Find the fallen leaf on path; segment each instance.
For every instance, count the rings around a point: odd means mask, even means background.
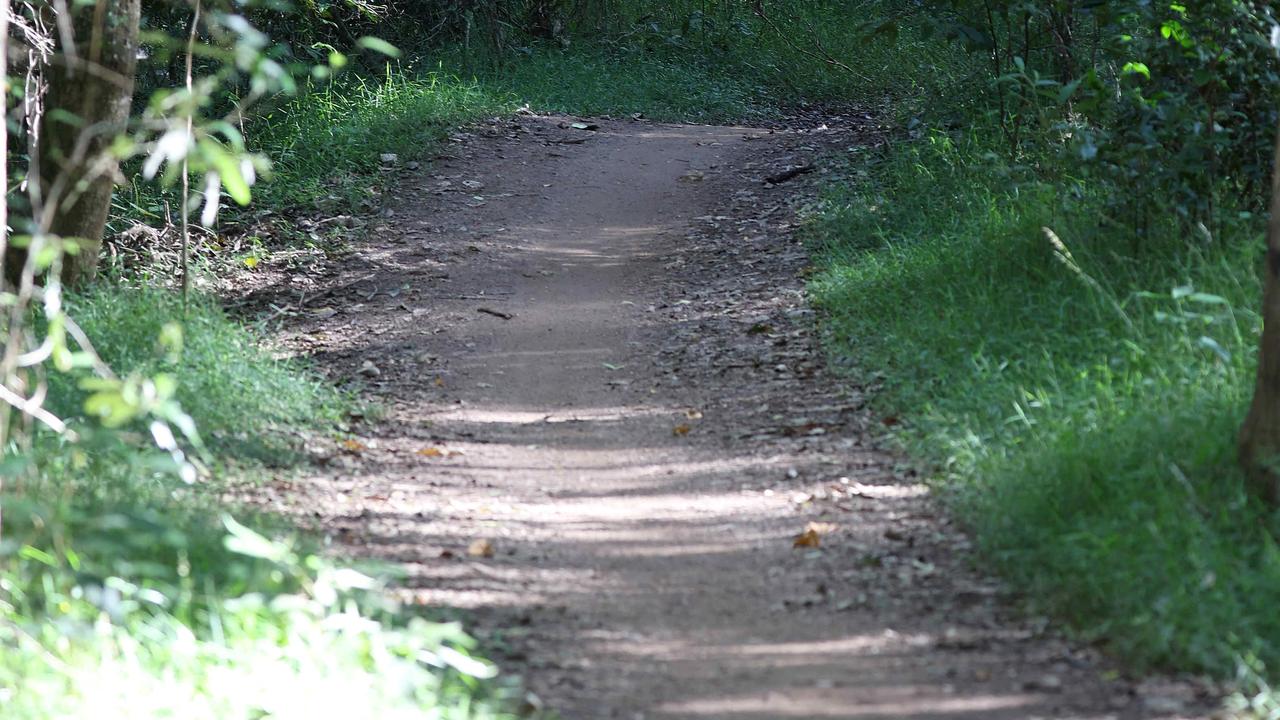
[[[486,539],[477,539],[470,543],[468,550],[468,556],[475,558],[494,558],[495,550],[493,543]]]
[[[806,525],[806,529],[793,540],[793,547],[800,548],[816,548],[820,547],[822,536],[835,530],[835,526],[828,523],[811,522]]]
[[[690,426],[686,424],[682,424],[673,428],[673,434],[677,436],[685,436],[689,434],[691,430]]]
[[[442,377],[436,377],[434,384],[437,387],[442,388],[446,385]]]
[[[346,451],[353,454],[358,454],[364,452],[367,448],[367,446],[355,439],[347,439],[340,443],[341,447]]]
[[[427,447],[417,451],[418,455],[429,458],[450,458],[460,456],[465,454],[457,450],[448,450],[436,447]]]
[[[821,541],[821,535],[814,528],[808,528],[793,540],[793,547],[800,548],[816,548],[820,547]]]

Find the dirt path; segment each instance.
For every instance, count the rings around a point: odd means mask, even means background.
[[[812,196],[816,175],[771,188],[760,178],[861,139],[853,118],[832,119],[844,129],[788,132],[601,121],[599,131],[573,129],[556,118],[495,122],[455,138],[453,153],[423,171],[405,171],[390,213],[369,224],[367,243],[314,287],[300,286],[303,310],[290,323],[286,341],[342,377],[359,377],[388,410],[316,478],[274,486],[275,502],[312,516],[356,552],[402,563],[409,574],[404,593],[415,602],[463,608],[547,706],[569,720],[688,718],[1075,718],[1190,717],[1187,687],[1104,679],[1095,654],[1063,642],[1044,623],[1013,621],[998,586],[966,569],[966,543],[936,511],[924,488],[870,441],[860,393],[824,369],[802,293],[806,255],[793,236],[794,205]]]

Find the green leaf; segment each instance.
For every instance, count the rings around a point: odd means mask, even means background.
[[[1149,68],[1145,63],[1137,62],[1127,62],[1122,69],[1122,74],[1136,74],[1141,75],[1147,79],[1151,79],[1151,73]]]
[[[1199,292],[1190,294],[1185,298],[1190,301],[1203,304],[1229,306],[1229,301],[1220,296]]]
[[[1215,340],[1206,336],[1201,336],[1198,341],[1200,346],[1208,349],[1214,353],[1222,362],[1229,363],[1231,359],[1230,354]]]
[[[357,42],[358,47],[380,53],[389,57],[396,58],[401,57],[401,51],[393,45],[382,39],[370,36],[366,36],[360,38]]]
[[[24,545],[19,552],[19,556],[25,559],[33,560],[55,568],[59,566],[57,559],[51,554],[43,550],[34,547],[30,545]]]
[[[277,563],[288,562],[291,558],[291,554],[285,545],[273,541],[241,524],[229,515],[223,515],[223,523],[229,534],[224,539],[225,547],[232,552]]]
[[[251,193],[247,182],[241,172],[241,167],[237,158],[230,153],[218,142],[210,138],[202,138],[198,144],[199,151],[204,158],[217,173],[228,193],[236,203],[242,206],[247,205],[251,198]]]
[[[1084,79],[1085,78],[1080,78],[1062,87],[1058,94],[1057,100],[1058,104],[1065,104],[1074,94],[1080,86]]]

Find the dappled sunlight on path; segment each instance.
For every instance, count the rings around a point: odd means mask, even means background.
[[[346,549],[403,566],[402,596],[411,603],[460,609],[543,701],[569,720],[688,718],[1106,718],[1110,689],[1093,668],[1093,655],[1004,617],[997,587],[966,569],[964,539],[936,513],[923,487],[894,457],[873,448],[860,393],[822,369],[800,288],[805,253],[792,237],[791,207],[753,178],[793,153],[784,136],[747,143],[741,129],[607,122],[583,144],[556,144],[556,121],[536,118],[520,138],[472,149],[473,158],[440,170],[483,179],[489,198],[478,208],[445,197],[433,205],[408,188],[390,222],[347,272],[377,274],[358,310],[298,329],[298,343],[321,361],[353,373],[362,367],[387,416],[358,430],[360,451],[335,459],[331,471],[296,492]]]

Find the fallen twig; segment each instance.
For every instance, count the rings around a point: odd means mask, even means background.
[[[800,175],[813,172],[817,168],[812,164],[793,167],[765,178],[765,182],[771,184],[779,184],[791,180]]]
[[[484,307],[477,308],[477,312],[497,317],[506,320],[510,320],[514,318],[513,314],[508,313]]]

